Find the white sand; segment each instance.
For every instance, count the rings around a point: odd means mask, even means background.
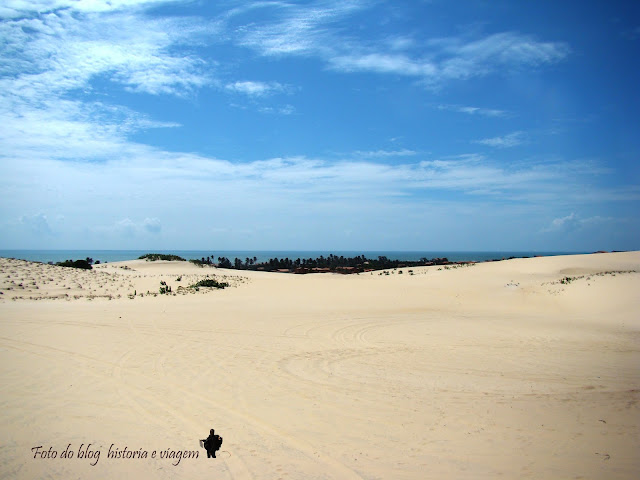
[[[124,262],[102,265],[89,272],[5,259],[0,260],[0,349],[1,421],[0,478],[212,478],[300,479],[495,478],[638,478],[640,459],[640,252],[509,260],[457,268],[427,267],[381,275],[377,272],[348,276],[321,274],[303,276],[200,268],[185,262]],[[231,288],[178,294],[178,286],[187,286],[208,275],[231,282]],[[198,443],[212,427],[225,439],[217,459],[208,459]],[[147,452],[147,459],[106,458],[110,447]],[[197,459],[158,458],[165,449],[200,452]],[[100,453],[99,459],[76,458],[80,444]],[[34,458],[34,446],[57,451],[57,458]],[[170,285],[175,296],[157,295],[161,280]],[[70,443],[74,458],[59,458]],[[567,284],[558,282],[566,277],[577,277]]]

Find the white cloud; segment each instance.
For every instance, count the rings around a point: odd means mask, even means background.
[[[251,97],[261,97],[277,93],[281,93],[287,90],[285,86],[277,82],[238,81],[237,81],[232,83],[227,84],[225,88],[230,91],[247,95]]]
[[[235,28],[236,40],[240,45],[251,48],[266,56],[280,56],[291,55],[317,57],[323,59],[331,69],[343,72],[366,72],[414,77],[428,86],[438,86],[447,81],[481,76],[507,69],[522,68],[533,68],[562,61],[571,51],[565,42],[545,42],[519,32],[504,32],[473,39],[454,37],[418,40],[405,36],[389,36],[377,42],[356,38],[357,31],[347,34],[336,25],[347,16],[372,5],[362,2],[326,2],[316,7],[295,7],[289,4],[285,9],[281,3],[259,3],[264,7],[270,6],[280,20],[267,24],[253,23]]]
[[[288,157],[241,163],[191,154],[172,152],[128,143],[114,145],[112,149],[120,152],[100,162],[61,161],[41,153],[16,160],[6,156],[0,159],[0,189],[6,193],[2,207],[4,219],[11,211],[26,217],[18,226],[4,225],[3,232],[5,246],[19,242],[29,221],[27,212],[42,212],[32,223],[64,214],[64,229],[58,227],[49,248],[70,248],[80,239],[99,248],[134,248],[138,245],[173,246],[177,241],[186,248],[203,248],[212,242],[232,248],[290,248],[283,238],[305,240],[297,248],[314,248],[319,239],[333,238],[338,230],[351,229],[357,233],[350,244],[358,248],[373,248],[366,238],[385,238],[394,232],[409,231],[428,233],[428,226],[437,223],[443,232],[456,232],[462,218],[487,230],[492,215],[517,221],[526,213],[527,222],[541,224],[558,210],[588,209],[590,205],[603,206],[602,195],[618,195],[608,201],[623,202],[639,192],[606,192],[591,185],[597,175],[592,164],[562,161],[535,163],[531,161],[504,165],[478,154],[421,160],[398,164],[395,157],[380,156],[375,159],[332,161],[320,158]],[[34,239],[30,248],[42,248]],[[583,198],[588,184],[591,196]]]
[[[208,29],[193,21],[158,19],[144,16],[129,8],[158,2],[9,2],[10,8],[29,10],[22,15],[0,23],[0,35],[5,41],[3,54],[0,58],[0,100],[0,140],[5,154],[17,158],[46,155],[56,158],[90,159],[107,158],[127,150],[140,149],[139,145],[127,145],[127,136],[141,129],[175,127],[180,125],[173,122],[158,122],[127,108],[96,101],[83,100],[96,88],[95,81],[104,78],[123,85],[126,90],[157,95],[163,94],[184,95],[210,81],[203,69],[203,62],[196,57],[176,52],[175,48],[195,40]],[[104,10],[113,10],[108,14],[96,14]],[[30,15],[35,11],[45,12],[38,15]]]
[[[415,225],[444,225],[455,230],[461,210],[469,221],[480,220],[489,212],[544,210],[547,219],[594,202],[621,202],[640,199],[638,187],[594,188],[598,176],[612,173],[593,161],[511,162],[506,166],[478,154],[430,159],[413,149],[363,150],[345,155],[349,160],[335,161],[301,156],[245,162],[170,151],[130,141],[130,135],[143,129],[178,127],[177,123],[157,121],[126,108],[104,103],[111,97],[98,95],[104,83],[147,95],[187,96],[209,84],[218,91],[247,96],[260,112],[287,115],[295,113],[293,105],[262,105],[270,95],[290,92],[290,87],[277,82],[215,80],[215,63],[207,63],[189,46],[214,29],[195,19],[169,20],[144,15],[140,8],[159,2],[141,1],[83,2],[43,0],[34,2],[4,1],[0,34],[5,41],[0,66],[0,189],[6,193],[1,206],[4,218],[14,218],[2,237],[21,239],[12,229],[41,233],[60,240],[57,248],[71,247],[70,240],[88,237],[112,248],[127,248],[130,244],[117,244],[116,238],[184,241],[185,230],[202,245],[221,239],[236,248],[252,234],[276,241],[283,235],[274,231],[294,231],[314,241],[330,231],[361,232],[359,239],[405,234],[408,218]],[[563,43],[543,43],[515,32],[472,39],[452,38],[431,42],[407,37],[365,42],[338,28],[337,22],[366,5],[355,2],[327,2],[307,8],[276,2],[245,4],[230,13],[217,41],[233,41],[267,55],[302,55],[318,58],[336,71],[402,75],[431,85],[496,72],[506,68],[534,67],[562,60],[569,50]],[[267,25],[240,22],[248,8],[277,9],[279,21]],[[448,104],[437,108],[486,117],[504,117],[505,111]],[[521,131],[479,141],[483,144],[506,148],[525,140]],[[474,195],[472,203],[459,201],[466,195]],[[64,213],[64,230],[55,218]],[[572,221],[559,216],[560,228]],[[85,98],[104,98],[89,103]]]
[[[13,18],[28,13],[42,13],[49,12],[60,9],[71,9],[82,12],[104,12],[142,6],[149,6],[162,3],[168,3],[169,0],[86,0],[80,1],[76,0],[4,0],[0,11],[0,15],[4,15],[9,18]]]
[[[324,44],[328,37],[325,33],[326,26],[362,8],[362,2],[352,1],[333,1],[325,2],[319,6],[307,5],[298,7],[288,4],[283,9],[283,4],[276,2],[257,2],[261,6],[267,6],[271,8],[279,19],[272,23],[265,25],[254,23],[240,26],[236,30],[238,41],[241,45],[252,48],[267,56],[292,55],[314,55],[325,50],[329,51],[331,47]]]
[[[315,201],[320,195],[328,194],[332,198],[383,198],[399,194],[416,199],[442,192],[457,192],[465,194],[500,192],[502,196],[494,201],[501,201],[535,192],[546,192],[549,196],[548,202],[566,203],[582,190],[582,179],[593,176],[587,164],[581,171],[576,164],[569,169],[563,162],[541,164],[527,163],[504,166],[479,155],[470,155],[400,164],[364,161],[332,161],[302,157],[276,158],[245,163],[238,163],[190,154],[170,153],[148,147],[116,144],[112,148],[121,152],[113,157],[121,159],[94,164],[58,161],[45,158],[37,159],[23,158],[19,164],[9,160],[2,162],[0,187],[8,184],[23,188],[23,194],[40,189],[46,197],[52,183],[60,182],[59,188],[81,198],[85,196],[101,200],[105,197],[117,199],[130,209],[129,197],[142,196],[147,207],[155,205],[168,192],[187,192],[188,196],[210,198],[209,192],[251,191],[255,200],[284,196],[295,202]],[[157,225],[158,214],[147,215],[146,226]],[[146,184],[145,191],[140,191],[139,184]],[[385,152],[380,158],[395,156]],[[163,204],[158,210],[173,208]],[[105,203],[106,210],[113,210]]]
[[[564,217],[554,219],[551,223],[550,228],[553,229],[559,229],[567,225],[574,224],[578,221],[575,213],[572,213]]]
[[[257,110],[261,113],[270,114],[285,115],[292,115],[296,113],[295,106],[288,104],[276,107],[268,107],[270,106],[261,107]]]
[[[426,83],[438,83],[446,80],[471,78],[497,72],[504,69],[511,69],[532,68],[561,61],[571,52],[568,46],[565,42],[540,42],[529,36],[514,32],[505,32],[488,36],[472,41],[466,41],[460,38],[447,38],[434,41],[435,54],[441,59],[438,63],[438,71],[434,78],[425,78]]]
[[[497,65],[538,65],[546,63],[553,63],[561,60],[569,54],[570,50],[567,44],[560,42],[540,42],[530,36],[512,32],[504,32],[490,35],[481,39],[465,43],[456,39],[448,39],[445,46],[444,51],[450,53],[451,57],[470,60],[474,63],[489,63]]]
[[[386,73],[417,77],[432,78],[438,76],[438,67],[429,61],[421,61],[413,59],[401,54],[392,54],[370,53],[359,55],[341,55],[335,56],[329,59],[331,67],[337,70],[348,72],[365,71],[379,73]]]
[[[496,109],[490,109],[478,107],[458,105],[441,104],[437,106],[437,110],[442,110],[451,111],[459,113],[463,113],[471,115],[477,115],[489,117],[504,117],[509,115],[508,111]]]
[[[488,138],[476,141],[474,142],[481,144],[493,147],[502,148],[508,148],[517,146],[522,144],[526,141],[524,132],[520,131],[517,131],[501,137],[496,137]]]
[[[419,153],[413,150],[405,149],[399,150],[385,150],[363,151],[358,151],[354,152],[355,156],[362,157],[376,158],[395,157],[413,156]]]
[[[66,9],[31,18],[19,19],[2,23],[2,35],[9,40],[9,49],[14,52],[4,70],[17,75],[9,81],[12,90],[27,98],[77,89],[91,89],[91,81],[102,74],[134,91],[156,94],[162,93],[181,94],[207,83],[208,79],[201,61],[188,55],[171,53],[171,48],[198,34],[193,27],[189,29],[185,28],[181,21],[155,20],[126,12],[103,15],[74,14]]]
[[[553,219],[548,226],[542,229],[542,233],[559,232],[565,232],[589,228],[599,228],[606,224],[612,225],[616,223],[628,223],[630,219],[599,216],[599,215],[583,218],[573,212],[566,216]]]
[[[337,33],[338,29],[331,29],[333,24],[367,5],[352,3],[341,9],[338,3],[330,3],[324,8],[302,9],[295,8],[279,9],[283,18],[278,22],[265,25],[255,24],[237,29],[239,44],[258,50],[262,55],[301,55],[319,57],[325,60],[331,69],[346,72],[367,72],[400,75],[414,77],[429,85],[436,85],[448,80],[480,76],[507,68],[535,67],[563,60],[570,52],[568,45],[562,42],[542,42],[531,36],[513,32],[502,32],[470,40],[459,37],[432,39],[420,42],[408,37],[389,37],[375,44]]]

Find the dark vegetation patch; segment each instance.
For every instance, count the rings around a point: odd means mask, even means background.
[[[91,262],[87,261],[91,259],[85,260],[68,260],[61,262],[56,263],[57,266],[74,268],[81,269],[91,270],[92,268]]]
[[[231,285],[227,282],[220,282],[214,279],[208,278],[201,280],[194,284],[189,287],[197,289],[201,287],[223,289]]]
[[[140,259],[144,259],[148,261],[156,261],[160,260],[171,261],[187,261],[181,257],[176,255],[166,254],[153,253],[149,253],[143,255],[138,258]]]
[[[363,255],[352,257],[338,256],[332,254],[326,257],[322,256],[315,258],[299,258],[295,259],[275,257],[259,263],[257,257],[237,258],[231,259],[221,256],[217,257],[217,263],[215,256],[210,256],[188,260],[192,263],[201,267],[210,266],[227,269],[262,271],[272,271],[301,274],[310,273],[325,273],[330,272],[348,274],[389,268],[394,269],[406,267],[437,265],[448,265],[452,263],[446,258],[436,258],[432,259],[422,258],[418,261],[396,260],[390,259],[385,256],[380,256],[376,258],[368,258]]]
[[[557,281],[553,282],[549,282],[549,284],[560,284],[567,285],[577,280],[583,279],[590,280],[594,277],[603,276],[616,276],[616,274],[621,274],[638,273],[634,270],[622,270],[618,271],[608,271],[595,273],[590,275],[572,276],[566,276]]]

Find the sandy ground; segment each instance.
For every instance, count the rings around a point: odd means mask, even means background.
[[[120,262],[85,271],[5,259],[0,260],[0,382],[1,478],[333,479],[484,478],[638,478],[640,459],[640,252],[509,260],[457,268],[427,267],[347,276],[324,274],[302,276],[199,268],[186,262]],[[198,444],[212,427],[225,439],[217,459],[208,459]],[[223,290],[185,288],[206,276],[232,284]],[[109,450],[122,453],[125,447],[141,458],[109,458]],[[172,287],[172,295],[157,295],[161,280]]]

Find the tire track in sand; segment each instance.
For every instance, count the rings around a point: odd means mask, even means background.
[[[137,412],[146,418],[158,424],[154,417],[154,409],[164,411],[171,417],[179,419],[182,423],[191,425],[196,429],[202,428],[195,421],[183,415],[170,405],[156,396],[150,394],[142,388],[125,379],[124,372],[133,377],[153,382],[158,380],[142,372],[135,372],[125,366],[135,352],[135,348],[124,352],[115,363],[101,360],[83,354],[45,345],[3,338],[26,346],[23,350],[29,353],[37,353],[45,350],[54,355],[62,355],[79,363],[84,370],[95,376],[100,376],[114,383],[121,398]],[[341,462],[326,455],[321,455],[315,447],[306,441],[288,434],[272,424],[252,415],[221,404],[195,392],[183,390],[182,386],[171,380],[163,382],[167,386],[173,387],[172,391],[178,391],[183,396],[190,397],[221,411],[245,425],[251,425],[254,431],[264,438],[278,438],[289,447],[302,453],[311,461],[320,463],[337,478],[362,479],[359,474]],[[249,478],[254,477],[238,454],[224,460],[228,464],[230,472],[234,478]],[[111,375],[97,372],[87,367],[86,362],[111,367]],[[175,423],[167,425],[172,430],[178,429]]]

